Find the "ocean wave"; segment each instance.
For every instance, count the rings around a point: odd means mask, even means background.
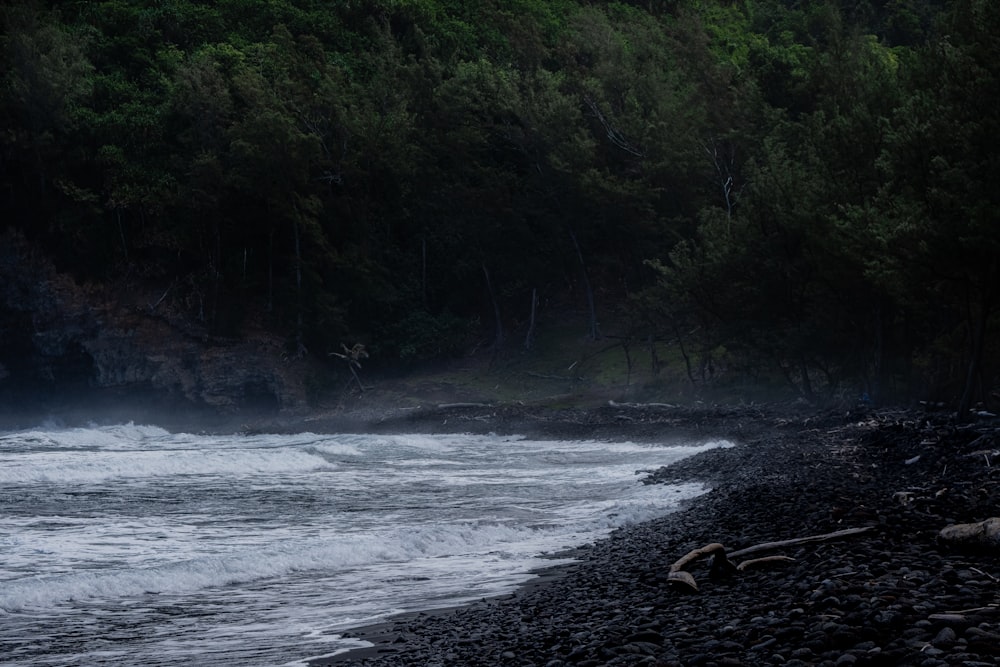
[[[0,470],[0,483],[15,484],[46,482],[81,483],[123,478],[165,477],[189,475],[243,475],[248,474],[302,472],[336,469],[335,465],[318,454],[295,448],[270,448],[266,449],[195,449],[136,451],[69,451],[28,453],[6,460]]]

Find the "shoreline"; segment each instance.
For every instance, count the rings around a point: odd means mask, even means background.
[[[902,665],[925,667],[1000,667],[1000,544],[973,550],[938,539],[943,527],[1000,516],[1000,420],[985,414],[970,423],[955,423],[948,414],[916,410],[816,411],[802,405],[675,406],[610,404],[592,407],[556,409],[515,405],[458,404],[408,410],[328,413],[260,420],[251,424],[215,423],[210,431],[222,433],[491,433],[553,439],[700,441],[715,437],[735,440],[738,447],[709,449],[651,473],[638,483],[702,482],[712,488],[665,517],[616,529],[607,537],[574,550],[579,559],[524,583],[513,592],[462,605],[406,614],[336,633],[371,640],[374,645],[325,658],[296,658],[313,666],[424,667],[495,665],[502,667],[725,666],[850,667]],[[668,576],[671,564],[692,551],[718,541],[729,551],[854,528],[868,528],[865,534],[839,540],[789,546],[776,552],[788,559],[764,568],[713,579],[702,560],[687,568],[701,588],[696,594],[676,587]]]
[[[600,416],[601,409],[566,410],[557,412],[548,410],[536,411],[500,406],[431,407],[409,411],[388,419],[383,417],[374,422],[365,422],[356,418],[342,419],[315,418],[301,424],[323,432],[343,430],[344,425],[368,432],[411,433],[438,433],[443,432],[495,433],[553,439],[663,440],[663,414],[681,412],[685,416],[669,418],[675,428],[666,440],[681,440],[696,446],[698,440],[731,437],[731,427],[705,428],[701,423],[691,423],[690,414],[697,414],[703,419],[702,411],[673,407],[652,409],[654,413],[640,417],[641,428],[622,429],[621,411],[638,413],[634,407],[609,404],[610,418]],[[348,665],[376,658],[389,658],[405,652],[402,628],[461,612],[488,608],[537,589],[543,589],[573,572],[594,546],[590,543],[567,548],[549,557],[555,560],[564,557],[574,558],[574,562],[543,567],[530,572],[531,578],[518,586],[513,592],[499,594],[464,604],[394,614],[379,622],[346,628],[342,637],[370,642],[372,646],[349,649],[333,656],[304,659],[312,667],[327,665]],[[684,511],[684,505],[670,514]],[[628,530],[628,525],[615,531]]]
[[[409,613],[338,634],[373,642],[373,646],[308,661],[311,666],[537,665],[541,667],[620,665],[910,665],[927,667],[1000,665],[1000,572],[1000,552],[970,554],[938,544],[936,532],[949,523],[976,520],[1000,513],[1000,470],[970,455],[969,446],[999,446],[1000,424],[988,421],[964,427],[911,411],[865,415],[809,415],[760,412],[749,419],[742,408],[723,414],[639,410],[625,424],[608,410],[590,411],[582,422],[536,424],[532,435],[575,434],[582,428],[630,439],[672,433],[738,439],[738,447],[705,451],[653,473],[646,482],[702,481],[714,488],[663,518],[617,529],[606,538],[576,550],[579,561],[555,567],[555,576],[532,579],[510,594],[456,607]],[[720,580],[710,579],[703,563],[689,567],[701,589],[696,595],[681,592],[666,579],[670,564],[692,550],[717,541],[731,549],[860,527],[871,530],[863,536],[783,549],[795,562]],[[485,426],[497,432],[517,420],[512,418]]]
[[[548,585],[567,576],[575,564],[569,563],[540,568],[532,572],[532,578],[517,586],[515,591],[491,596],[467,603],[393,614],[382,621],[348,628],[339,634],[343,637],[371,642],[372,646],[352,648],[333,656],[303,659],[304,663],[311,666],[356,664],[369,658],[387,658],[406,650],[399,640],[403,635],[398,628],[422,623],[430,619],[449,616],[464,610],[488,607],[516,597],[521,592]],[[587,549],[583,546],[560,553],[569,553]]]

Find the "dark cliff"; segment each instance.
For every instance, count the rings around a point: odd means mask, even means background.
[[[237,339],[213,337],[186,318],[172,317],[167,307],[135,285],[79,285],[71,276],[59,272],[41,251],[20,235],[9,231],[0,238],[0,412],[9,420],[39,414],[59,414],[93,407],[116,408],[119,413],[153,414],[181,410],[238,417],[242,415],[293,414],[306,409],[303,378],[306,362],[286,357],[278,337],[262,332]]]

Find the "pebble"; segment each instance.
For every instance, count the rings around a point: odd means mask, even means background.
[[[954,644],[957,639],[957,636],[954,630],[950,627],[946,626],[940,630],[931,643],[936,647],[948,647]]]

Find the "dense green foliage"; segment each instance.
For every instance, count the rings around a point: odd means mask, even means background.
[[[540,316],[572,305],[582,311],[580,331],[679,346],[696,383],[723,369],[728,377],[783,377],[804,394],[823,391],[954,399],[966,408],[996,387],[1000,230],[997,223],[1000,85],[1000,9],[994,0],[728,0],[613,2],[574,0],[221,0],[19,2],[3,11],[0,179],[4,223],[24,230],[79,279],[156,293],[215,336],[236,336],[258,325],[286,334],[291,352],[324,353],[363,340],[382,363],[447,357],[482,336],[497,346],[521,344],[538,293]]]

